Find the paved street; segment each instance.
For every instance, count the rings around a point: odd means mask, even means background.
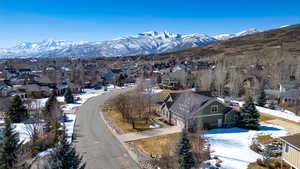
[[[99,108],[101,104],[111,96],[129,89],[124,89],[120,90],[116,90],[110,93],[98,96],[89,100],[78,109],[77,114],[76,128],[77,132],[77,139],[78,143],[75,143],[77,149],[83,156],[84,154],[84,159],[87,163],[86,169],[138,169],[137,164],[133,161],[119,141],[119,140],[114,137],[101,118],[99,114]]]

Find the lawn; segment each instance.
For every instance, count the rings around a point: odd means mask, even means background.
[[[255,152],[250,149],[250,145],[252,144],[252,139],[258,136],[264,135],[268,135],[275,138],[280,138],[278,137],[286,136],[287,132],[283,129],[277,126],[273,125],[266,124],[261,126],[260,126],[258,131],[254,130],[248,130],[237,128],[230,128],[226,129],[222,128],[208,130],[206,136],[208,139],[211,146],[212,156],[216,156],[223,161],[221,164],[221,168],[232,169],[246,169],[249,164],[255,162],[257,158],[261,158],[261,155]],[[269,137],[262,137],[261,139],[267,140]]]
[[[295,113],[296,115],[300,116],[300,112],[299,108],[296,107],[298,106],[288,106],[284,104],[281,104],[277,105],[288,110]]]
[[[283,121],[295,124],[300,126],[300,123],[298,123],[294,121],[293,121],[283,118],[271,115],[264,113],[260,113],[260,117],[259,121],[262,122],[266,122],[270,120],[278,119]]]
[[[176,93],[187,92],[191,92],[192,90],[191,89],[181,90],[174,90],[164,89],[161,91],[159,92],[163,94]]]
[[[125,133],[135,132],[147,130],[152,129],[148,127],[155,122],[151,121],[153,120],[148,121],[147,125],[145,122],[146,121],[139,121],[135,124],[135,128],[132,128],[132,124],[130,123],[125,122],[122,117],[121,113],[118,112],[114,110],[108,112],[109,116],[115,121],[116,125],[122,129]]]
[[[171,134],[162,136],[158,136],[145,139],[144,139],[133,141],[133,143],[139,147],[142,151],[149,155],[161,155],[165,150],[167,145],[173,145],[175,146],[176,142],[179,139],[180,133],[174,133],[176,134]],[[174,146],[174,151],[175,149],[175,147]]]
[[[261,122],[265,122],[271,120],[278,119],[278,117],[263,113],[260,113],[260,117],[259,121]]]
[[[257,137],[257,140],[261,143],[265,143],[269,142],[278,141],[279,139],[278,138],[274,138],[270,135],[261,135]]]
[[[169,150],[170,151],[173,153],[175,153],[175,149],[177,141],[179,140],[180,134],[181,133],[175,133],[173,134],[169,134],[161,136],[157,136],[149,138],[137,140],[133,141],[134,145],[135,144],[148,155],[161,155],[167,151]],[[194,142],[192,141],[198,138],[198,135],[194,133],[189,133],[189,136],[190,142]]]

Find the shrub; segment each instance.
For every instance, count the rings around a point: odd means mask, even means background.
[[[276,165],[275,164],[271,162],[267,162],[267,165],[268,169],[276,169]]]
[[[265,165],[262,159],[261,160],[260,158],[256,160],[256,163],[260,166],[265,166]]]

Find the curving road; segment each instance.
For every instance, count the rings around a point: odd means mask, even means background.
[[[92,98],[82,105],[77,112],[76,128],[77,136],[77,143],[75,143],[77,151],[84,156],[84,161],[86,161],[86,168],[89,169],[138,169],[137,165],[132,159],[127,152],[120,142],[112,134],[110,130],[106,126],[103,120],[99,114],[99,107],[110,97],[119,93],[124,92],[131,89],[120,89],[122,90],[117,90]]]

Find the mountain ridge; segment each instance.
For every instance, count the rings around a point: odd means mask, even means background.
[[[257,29],[247,29],[247,30],[234,34],[227,34],[227,36],[223,36],[219,35],[211,36],[203,34],[197,34],[197,33],[182,35],[169,32],[159,32],[153,31],[141,33],[134,35],[124,36],[110,40],[93,42],[83,41],[76,42],[64,40],[45,40],[38,42],[21,42],[16,46],[9,48],[0,48],[0,58],[32,58],[55,57],[75,57],[79,58],[83,57],[87,58],[96,57],[106,57],[127,56],[160,53],[182,49],[195,47],[212,43],[233,38],[247,35],[259,32]]]
[[[289,59],[294,60],[293,63],[300,63],[295,60],[300,58],[300,24],[296,24],[260,32],[251,35],[220,41],[216,43],[209,44],[193,48],[179,50],[157,54],[153,55],[154,54],[132,57],[131,58],[135,60],[146,61],[157,61],[161,62],[171,60],[209,60],[213,62],[218,58],[232,64],[237,63],[239,64],[249,62],[246,64],[253,64],[252,61],[257,62],[258,60],[262,64],[267,64],[271,60],[278,61],[279,65]]]

